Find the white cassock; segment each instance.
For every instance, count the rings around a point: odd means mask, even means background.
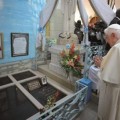
[[[104,58],[101,65],[101,70],[99,76],[101,80],[100,81],[100,94],[99,99],[98,114],[99,120],[120,120],[120,39],[110,50],[106,56]]]

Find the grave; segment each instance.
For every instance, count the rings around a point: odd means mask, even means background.
[[[50,84],[47,82],[47,78],[46,76],[42,76],[31,70],[26,70],[21,72],[10,74],[0,77],[0,120],[23,120],[27,119],[40,111],[43,112],[52,107],[60,100],[66,96],[66,94],[54,87]]]

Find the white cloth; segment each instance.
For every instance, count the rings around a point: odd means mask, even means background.
[[[44,51],[45,49],[46,40],[45,37],[42,36],[45,36],[44,33],[38,33],[37,39],[36,42],[36,48],[37,48],[41,47],[41,51]]]
[[[64,19],[63,22],[64,20],[63,27],[63,32],[74,33],[74,20],[76,7],[77,3],[77,0],[61,0],[61,7],[62,5],[61,9],[64,15]]]
[[[84,2],[83,1],[85,0],[78,0],[78,3],[80,15],[83,23],[84,27],[88,27],[88,15],[84,6]]]
[[[89,78],[92,82],[92,89],[95,89],[99,90],[99,82],[100,80],[98,76],[97,75],[100,69],[96,67],[94,66],[96,65],[92,65],[89,69],[89,75],[88,76]]]
[[[83,0],[78,0],[78,4],[79,8],[78,6],[80,14],[84,27],[84,32],[85,32],[84,35],[85,33],[83,40],[85,45],[89,45],[90,43],[88,40],[88,29],[87,31],[88,25],[88,15],[84,6],[84,4]],[[85,29],[86,29],[87,30],[85,30]]]
[[[43,37],[41,33],[38,33],[36,41],[36,48],[40,47],[42,44]]]
[[[41,28],[45,27],[46,24],[50,18],[53,12],[58,1],[59,0],[48,0],[47,4],[45,6],[41,12],[40,13],[40,27],[43,27]]]
[[[89,0],[91,4],[91,5],[95,11],[102,19],[108,26],[109,24],[114,17],[116,16],[112,9],[111,7],[110,9],[110,7],[105,0]]]
[[[99,120],[120,120],[120,65],[120,41],[118,41],[110,50],[106,56],[104,58],[101,65],[101,71],[99,75],[100,75],[100,90],[99,101],[98,114]]]

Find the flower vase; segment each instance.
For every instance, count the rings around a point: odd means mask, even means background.
[[[71,72],[69,72],[68,77],[69,78],[67,78],[71,85],[72,83],[73,85],[73,73]]]

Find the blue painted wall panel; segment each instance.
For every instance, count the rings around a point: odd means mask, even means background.
[[[4,58],[2,59],[0,59],[0,64],[5,63],[22,60],[26,59],[30,59],[35,57],[35,50],[36,36],[38,31],[39,21],[39,13],[44,6],[46,0],[0,0],[0,32],[2,32],[4,36],[3,44],[4,46]],[[27,56],[11,57],[11,33],[29,33],[29,55]]]

